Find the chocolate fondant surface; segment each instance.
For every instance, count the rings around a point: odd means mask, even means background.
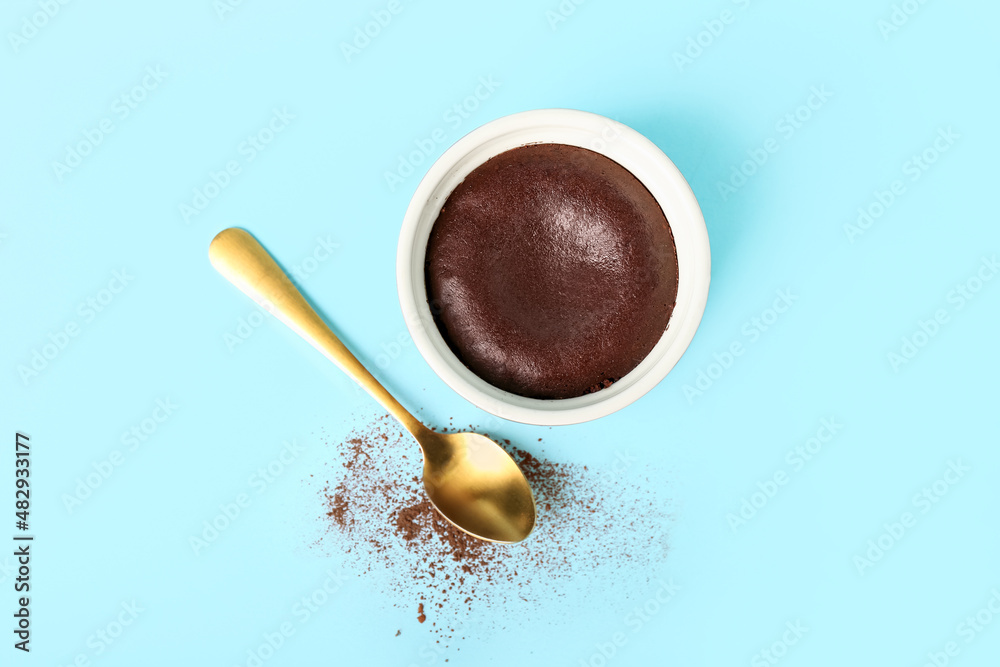
[[[431,231],[425,260],[428,298],[443,337],[466,366],[495,387],[527,397],[553,399],[576,397],[605,387],[624,376],[645,358],[667,327],[677,294],[677,261],[673,237],[661,208],[643,184],[620,164],[596,152],[561,144],[533,144],[503,152],[472,171],[447,199]]]

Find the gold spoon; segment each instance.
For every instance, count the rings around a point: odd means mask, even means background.
[[[219,233],[210,244],[209,255],[213,267],[248,296],[288,326],[338,366],[377,400],[410,432],[422,449],[424,462],[424,487],[432,504],[452,524],[475,537],[493,542],[514,543],[524,540],[532,532],[535,521],[535,504],[531,489],[516,463],[497,443],[482,435],[470,432],[443,434],[432,431],[417,420],[379,383],[334,334],[263,247],[246,230],[230,228]]]

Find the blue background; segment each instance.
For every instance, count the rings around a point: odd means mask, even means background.
[[[451,142],[488,120],[527,109],[569,106],[607,115],[649,135],[684,172],[704,209],[714,255],[711,294],[700,330],[681,362],[655,390],[625,410],[594,423],[548,430],[505,422],[496,433],[526,443],[544,436],[548,457],[602,468],[626,450],[677,505],[670,555],[651,576],[672,578],[682,590],[607,664],[754,665],[796,620],[809,629],[779,662],[786,665],[923,664],[953,640],[959,650],[953,665],[996,665],[1000,651],[1000,615],[967,643],[958,628],[1000,589],[998,401],[1000,279],[976,284],[977,273],[1000,248],[995,199],[1000,137],[996,119],[999,5],[985,1],[902,3],[915,12],[891,30],[892,2],[562,2],[525,0],[499,3],[401,1],[401,10],[350,58],[342,49],[389,3],[281,3],[247,0],[225,12],[210,0],[52,3],[48,19],[35,1],[11,0],[3,8],[0,204],[2,486],[12,485],[14,430],[32,437],[33,639],[30,657],[3,646],[4,664],[67,665],[83,653],[94,665],[245,664],[247,651],[287,618],[293,601],[317,588],[336,561],[305,548],[318,526],[313,491],[301,481],[327,464],[321,429],[334,438],[374,409],[335,368],[274,321],[263,322],[238,346],[230,342],[253,305],[211,270],[205,252],[214,233],[233,224],[252,230],[283,263],[313,269],[301,284],[362,358],[428,423],[482,423],[487,417],[449,391],[410,345],[391,346],[405,330],[396,295],[394,265],[400,219],[424,170]],[[431,664],[421,651],[433,638],[404,610],[354,578],[266,664]],[[602,664],[594,646],[623,628],[621,607],[645,602],[609,577],[602,598],[556,614],[542,602],[529,621],[466,637],[436,659],[455,664]],[[253,502],[209,548],[196,555],[187,540],[241,492]],[[293,439],[306,450],[259,496],[247,479]],[[68,510],[63,498],[116,449],[125,460],[80,506]],[[99,656],[87,639],[134,599],[145,611]],[[180,406],[135,452],[121,446],[121,434],[151,416],[158,398]],[[844,426],[800,471],[785,456],[816,434],[824,417]],[[113,128],[77,167],[59,177],[53,165],[106,119]],[[447,138],[392,189],[385,177],[438,127]],[[197,216],[180,212],[229,160],[241,169]],[[239,145],[268,124],[276,108],[295,116],[252,161]],[[733,194],[719,188],[770,137],[780,147]],[[906,189],[862,235],[844,231],[898,179]],[[913,499],[958,461],[969,468],[925,514]],[[70,322],[80,329],[36,376],[20,369]],[[789,480],[742,526],[730,517],[779,471]],[[124,269],[131,279],[92,320],[78,308]],[[948,318],[905,364],[890,361],[940,308]],[[165,74],[126,115],[114,101],[141,84],[149,66]],[[15,601],[10,557],[0,557],[0,609],[8,620]],[[795,304],[762,331],[751,318],[766,318],[778,289],[792,292]],[[447,111],[476,93],[481,77],[496,84],[458,123]],[[881,534],[906,511],[917,522],[897,540]],[[891,548],[869,568],[857,562],[881,536]],[[935,161],[913,181],[912,158],[928,149]],[[317,237],[339,246],[325,261],[303,262],[322,247]],[[935,156],[934,140],[949,127],[959,138]],[[803,112],[814,85],[833,95]],[[798,111],[801,123],[789,137],[778,123]],[[959,308],[955,288],[982,288]],[[729,363],[724,353],[736,341],[745,351]]]

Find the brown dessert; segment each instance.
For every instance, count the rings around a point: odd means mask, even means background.
[[[447,199],[432,230],[425,257],[428,298],[443,337],[466,366],[495,387],[523,396],[546,399],[571,398],[606,388],[638,366],[666,330],[677,295],[677,263],[675,246],[667,219],[654,197],[631,172],[604,155],[582,148],[560,144],[536,144],[516,148],[497,155],[472,171]]]

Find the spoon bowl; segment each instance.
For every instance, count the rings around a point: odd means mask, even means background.
[[[505,543],[520,542],[532,532],[536,516],[533,494],[523,474],[508,453],[487,437],[473,433],[440,434],[426,427],[401,405],[371,374],[337,337],[263,247],[245,229],[229,228],[219,233],[210,244],[209,255],[213,267],[238,288],[331,360],[385,407],[414,437],[422,449],[424,461],[424,486],[433,505],[447,520],[458,528],[480,539]]]
[[[460,529],[482,539],[497,542],[518,542],[532,532],[535,519],[535,506],[531,490],[521,471],[507,452],[486,436],[470,432],[441,434],[430,431],[419,440],[424,453],[424,487],[431,502],[446,519]]]

